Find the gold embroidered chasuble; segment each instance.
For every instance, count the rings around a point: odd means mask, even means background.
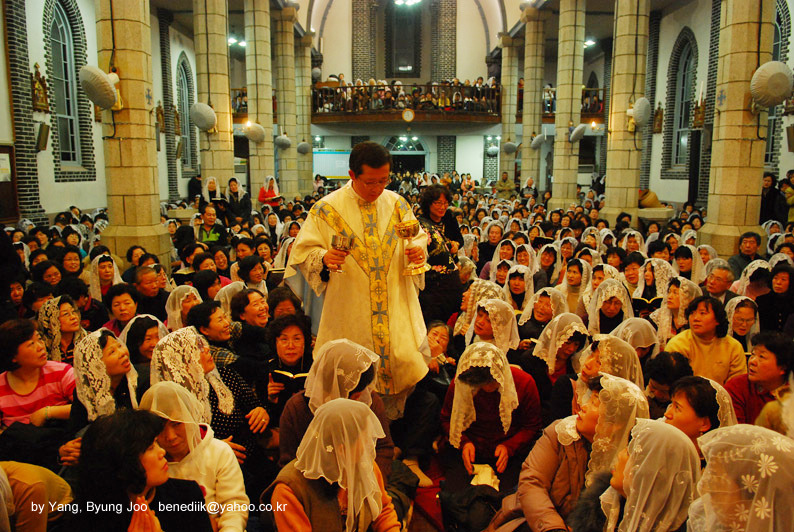
[[[294,244],[285,277],[292,275],[297,266],[317,295],[326,292],[317,338],[317,346],[338,338],[346,338],[371,349],[381,358],[377,368],[376,390],[383,395],[399,394],[417,383],[427,373],[427,366],[420,350],[426,350],[426,332],[418,300],[418,291],[423,285],[423,276],[406,276],[401,273],[406,266],[405,243],[394,233],[394,223],[415,218],[409,205],[402,197],[387,190],[373,203],[364,202],[348,184],[314,205]],[[344,273],[331,272],[327,284],[320,279],[323,253],[330,248],[331,237],[336,234],[353,237],[352,247],[343,267]],[[414,244],[425,248],[427,237],[423,231],[414,240]]]

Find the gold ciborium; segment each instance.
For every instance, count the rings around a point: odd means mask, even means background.
[[[397,235],[406,241],[405,248],[407,250],[415,247],[412,242],[413,238],[419,234],[420,225],[417,219],[397,222],[394,227]],[[409,262],[407,267],[403,271],[403,275],[419,275],[431,269],[429,265],[423,260],[421,264]]]

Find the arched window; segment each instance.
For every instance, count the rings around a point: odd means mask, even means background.
[[[765,163],[772,163],[777,149],[776,137],[775,132],[778,106],[768,108],[768,125],[766,137],[765,158]],[[781,61],[781,44],[782,39],[780,10],[776,11],[776,19],[774,25],[774,33],[772,53],[772,61]]]
[[[180,62],[177,71],[177,84],[178,110],[180,118],[180,136],[182,144],[182,155],[181,159],[184,168],[195,168],[195,162],[192,157],[194,153],[190,131],[190,94],[189,75],[184,62]]]
[[[392,136],[385,145],[386,149],[392,152],[425,152],[426,150],[423,144],[419,138],[415,136],[411,137],[405,136]]]
[[[679,66],[675,82],[675,101],[673,131],[673,140],[671,166],[683,166],[687,164],[689,132],[694,87],[695,63],[692,46],[687,42],[680,53]]]
[[[52,71],[51,82],[55,104],[54,119],[59,142],[60,162],[75,165],[82,165],[80,145],[77,86],[77,80],[72,29],[65,11],[59,2],[54,2],[53,16],[50,32],[50,44],[52,52]]]

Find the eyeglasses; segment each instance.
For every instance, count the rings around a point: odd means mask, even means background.
[[[752,325],[756,322],[755,318],[744,319],[738,318],[734,318],[734,321],[739,324],[746,325]]]

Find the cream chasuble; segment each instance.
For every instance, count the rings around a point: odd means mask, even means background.
[[[407,201],[396,193],[386,190],[372,204],[362,200],[348,184],[322,199],[313,206],[295,241],[285,273],[285,279],[295,274],[298,267],[317,295],[326,292],[316,343],[318,347],[331,340],[346,338],[372,350],[381,358],[376,373],[376,391],[385,396],[399,394],[408,390],[424,377],[428,370],[423,352],[427,351],[426,332],[418,299],[418,292],[424,285],[424,275],[406,276],[402,273],[408,262],[405,252],[405,242],[395,234],[394,223],[415,218]],[[344,273],[331,272],[328,283],[321,281],[322,258],[331,245],[331,236],[339,234],[353,238],[352,248],[343,266]],[[427,235],[422,230],[412,242],[426,251]]]

